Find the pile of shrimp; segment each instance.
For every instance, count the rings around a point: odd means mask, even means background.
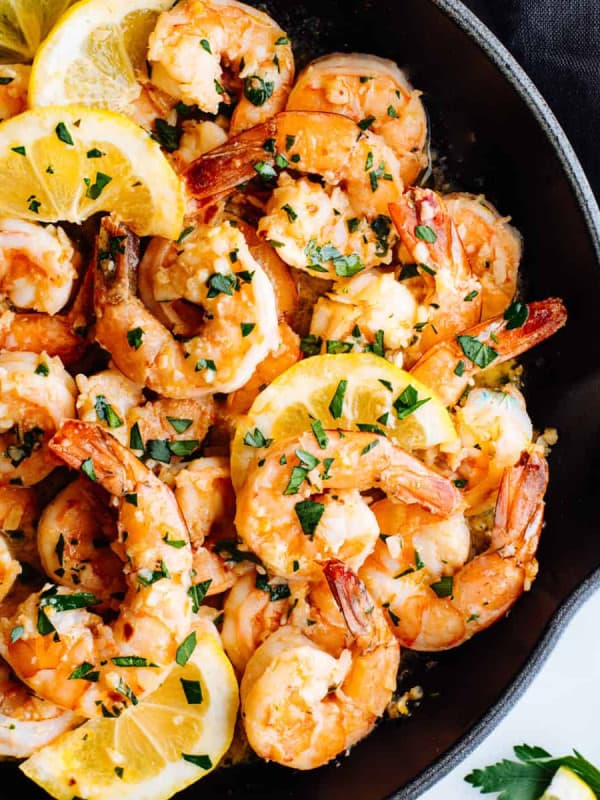
[[[391,703],[404,651],[434,652],[457,647],[502,618],[535,579],[548,475],[546,443],[536,434],[519,387],[515,358],[555,332],[567,321],[563,303],[554,298],[528,303],[516,298],[523,240],[507,218],[481,195],[442,194],[430,186],[429,126],[422,96],[394,62],[367,54],[331,54],[315,60],[296,75],[291,40],[269,15],[234,0],[183,0],[160,15],[148,41],[147,68],[129,113],[161,142],[187,190],[187,219],[178,241],[141,240],[109,214],[86,230],[0,218],[0,676],[0,755],[25,757],[89,717],[117,715],[161,684],[198,612],[211,617],[240,679],[241,722],[250,747],[259,757],[302,770],[321,766],[367,736]],[[371,352],[403,368],[440,396],[459,434],[453,446],[406,453],[381,430],[330,430],[259,443],[263,454],[234,489],[230,473],[230,441],[261,390],[303,358]],[[0,117],[8,118],[24,109],[28,67],[1,67]],[[320,516],[301,526],[297,506],[318,502]],[[294,468],[307,479],[290,491]]]

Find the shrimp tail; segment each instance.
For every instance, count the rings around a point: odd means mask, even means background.
[[[122,302],[123,297],[130,293],[135,294],[137,289],[136,284],[137,268],[139,256],[139,238],[128,228],[122,224],[117,222],[109,216],[105,216],[102,220],[99,232],[96,240],[95,257],[94,299],[96,308],[105,304],[113,305]]]
[[[277,128],[276,117],[230,138],[225,144],[204,154],[190,165],[184,175],[188,190],[196,200],[215,200],[228,194],[240,184],[257,176],[255,167],[259,162],[272,164],[275,155],[265,148],[266,142],[276,136]]]
[[[500,487],[495,512],[491,546],[499,549],[503,548],[511,554],[510,546],[519,544],[519,560],[526,560],[534,555],[541,529],[544,507],[543,499],[547,486],[549,477],[547,460],[537,451],[523,452],[518,463],[505,471]]]
[[[343,616],[350,633],[354,638],[362,637],[369,633],[372,626],[369,617],[373,610],[373,604],[362,581],[357,577],[355,573],[338,560],[329,560],[324,564],[323,571],[335,600]]]

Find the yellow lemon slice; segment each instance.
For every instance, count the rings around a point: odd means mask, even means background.
[[[562,766],[558,770],[548,788],[539,800],[596,800],[596,796],[589,786],[576,775],[573,771],[566,767]]]
[[[88,0],[77,4],[60,20],[37,53],[33,64],[29,92],[30,106],[63,105],[76,103],[122,110],[139,96],[141,87],[138,81],[139,71],[145,62],[148,38],[154,27],[159,13],[173,5],[172,0]]]
[[[32,220],[48,222],[67,221],[79,223],[99,211],[114,212],[140,235],[158,235],[173,239],[178,237],[182,228],[184,208],[183,190],[179,179],[156,143],[140,128],[124,116],[110,112],[74,106],[30,110],[10,119],[0,125],[0,213]]]
[[[407,373],[379,356],[366,353],[352,354],[315,356],[304,360],[290,368],[259,394],[246,416],[238,424],[232,447],[231,461],[232,479],[237,489],[243,482],[248,468],[264,441],[281,439],[309,430],[316,419],[326,429],[357,429],[382,431],[394,442],[408,450],[422,449],[455,440],[457,435],[447,409],[430,389]]]
[[[0,61],[6,63],[13,62],[26,62],[32,59],[40,43],[60,16],[73,0],[0,0]]]
[[[69,732],[36,753],[20,766],[26,775],[58,800],[72,800],[77,797],[93,800],[161,800],[169,797],[203,777],[216,767],[232,741],[238,708],[238,685],[232,667],[214,633],[199,632],[195,649],[185,667],[175,666],[159,689],[115,718],[96,718]]]

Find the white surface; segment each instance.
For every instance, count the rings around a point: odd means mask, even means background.
[[[600,767],[600,736],[598,730],[598,721],[600,717],[600,640],[598,624],[600,617],[600,592],[597,592],[576,614],[543,667],[519,701],[487,739],[464,761],[431,789],[419,796],[419,800],[475,800],[479,797],[493,800],[497,795],[482,795],[463,780],[464,776],[476,768],[481,768],[505,758],[513,758],[512,746],[524,743],[541,746],[555,756],[565,755],[575,748],[596,765]]]

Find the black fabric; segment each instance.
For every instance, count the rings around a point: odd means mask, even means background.
[[[498,36],[521,64],[537,86],[563,126],[581,161],[598,199],[600,199],[600,0],[463,0]]]

